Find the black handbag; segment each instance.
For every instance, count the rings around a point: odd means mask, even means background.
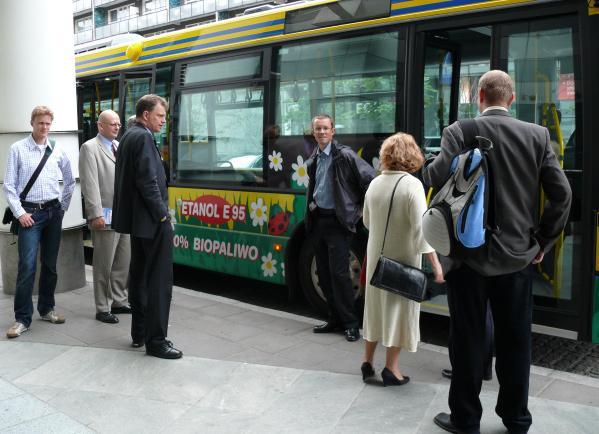
[[[426,299],[427,278],[424,272],[417,268],[402,263],[398,261],[384,256],[383,252],[386,239],[387,232],[393,201],[395,191],[399,183],[406,175],[404,175],[398,180],[393,189],[390,202],[381,252],[374,272],[370,281],[370,284],[378,288],[397,294],[414,301],[421,302]]]
[[[53,140],[49,140],[52,146],[46,148],[46,151],[40,162],[31,176],[28,182],[23,190],[19,196],[20,200],[24,201],[28,193],[37,179],[40,173],[49,157],[52,153],[55,146],[55,142]],[[3,215],[2,224],[11,224],[10,228],[10,232],[17,236],[18,230],[18,220],[14,216],[12,211],[9,206],[7,206]],[[50,149],[48,153],[48,148]]]

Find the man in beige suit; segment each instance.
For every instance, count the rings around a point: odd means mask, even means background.
[[[80,150],[79,166],[82,192],[85,200],[85,211],[91,232],[94,249],[93,260],[94,293],[96,308],[96,320],[107,323],[119,323],[118,317],[114,313],[131,314],[127,299],[127,284],[130,260],[130,240],[129,235],[118,233],[111,229],[110,224],[114,191],[116,152],[119,143],[115,140],[121,126],[118,114],[111,110],[104,110],[98,118],[98,135],[83,144]]]

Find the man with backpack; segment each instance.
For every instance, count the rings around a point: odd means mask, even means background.
[[[510,433],[526,433],[533,421],[527,407],[531,356],[532,287],[531,263],[538,264],[562,231],[567,221],[571,200],[571,189],[551,146],[549,133],[546,128],[521,121],[510,116],[508,109],[514,100],[513,82],[507,73],[497,70],[486,72],[479,80],[478,103],[481,114],[476,120],[477,135],[490,139],[493,145],[486,156],[490,167],[488,187],[487,227],[485,243],[476,249],[462,249],[452,258],[455,267],[446,274],[450,315],[450,333],[449,352],[453,371],[449,395],[450,414],[439,413],[433,421],[448,432],[478,433],[482,411],[479,395],[483,378],[485,326],[487,301],[492,311],[495,332],[496,370],[500,387],[496,410]],[[453,158],[467,149],[461,126],[457,122],[444,129],[439,156],[423,169],[423,180],[438,189],[447,180]],[[539,212],[540,186],[544,190],[544,208]]]

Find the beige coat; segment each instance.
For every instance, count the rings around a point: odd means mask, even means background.
[[[102,216],[103,212],[102,208],[112,208],[114,192],[115,160],[113,153],[106,148],[100,141],[98,137],[96,137],[87,141],[81,146],[79,160],[79,167],[82,193],[84,197],[85,205],[85,215],[88,220]]]
[[[116,233],[108,224],[104,229],[92,229],[91,232],[94,249],[93,262],[94,294],[97,312],[110,312],[113,307],[127,306],[127,286],[130,258],[130,239],[128,235]],[[80,150],[79,164],[81,187],[85,203],[85,213],[88,220],[102,216],[103,212],[102,208],[112,208],[114,192],[115,165],[116,161],[113,152],[105,147],[97,137],[84,143]]]
[[[420,304],[384,290],[379,289],[369,284],[380,255],[392,190],[399,177],[405,176],[399,183],[394,195],[393,204],[383,255],[421,269],[422,254],[434,251],[423,238],[421,227],[422,216],[426,209],[426,200],[422,183],[416,178],[404,172],[394,171],[384,171],[372,181],[366,193],[363,214],[364,225],[369,229],[367,252],[366,296],[364,320],[364,339],[373,342],[380,342],[387,347],[401,347],[413,352],[417,350],[417,344],[420,338],[419,327]]]

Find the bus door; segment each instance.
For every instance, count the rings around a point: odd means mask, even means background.
[[[444,128],[459,119],[473,118],[478,114],[477,97],[477,87],[480,76],[489,70],[491,62],[491,37],[492,31],[490,27],[475,27],[447,30],[431,30],[423,31],[418,34],[418,43],[421,44],[420,58],[415,60],[419,67],[415,68],[417,76],[412,79],[420,84],[420,95],[414,95],[412,99],[422,101],[423,109],[419,113],[418,118],[408,118],[408,125],[422,147],[427,158],[439,152],[441,137]],[[432,293],[438,295],[429,302],[423,303],[424,310],[445,314],[448,312],[444,287],[439,287],[433,284]],[[427,198],[433,193],[429,189]],[[425,268],[429,262],[424,260]]]
[[[96,121],[101,111],[109,109],[119,112],[119,75],[108,76],[93,80],[82,80],[77,83],[78,117],[80,121],[80,144],[96,136],[98,132]]]
[[[437,33],[427,33],[424,54],[423,97],[424,107],[421,120],[422,143],[427,153],[439,152],[441,134],[444,128],[456,120],[457,112],[457,95],[461,54],[459,45],[454,43],[448,39],[446,33]]]
[[[569,180],[573,194],[571,210],[566,228],[550,251],[546,252],[544,261],[535,268],[533,290],[535,307],[534,323],[559,329],[574,331],[584,330],[581,323],[586,311],[580,300],[582,293],[590,293],[592,281],[590,277],[592,268],[591,261],[582,253],[593,249],[589,244],[593,240],[592,224],[582,225],[583,211],[582,194],[584,173],[582,162],[583,150],[580,112],[579,73],[578,32],[575,18],[571,16],[505,24],[497,27],[499,52],[499,68],[509,73],[514,80],[516,98],[510,110],[512,115],[522,120],[544,126],[548,129],[552,147]],[[539,208],[543,209],[544,195],[541,190]]]
[[[140,97],[147,94],[154,93],[155,73],[154,67],[142,70],[130,72],[122,72],[120,81],[121,85],[120,90],[120,108],[119,115],[123,126],[120,133],[121,135],[126,130],[127,122],[130,117],[135,115],[135,106]]]

